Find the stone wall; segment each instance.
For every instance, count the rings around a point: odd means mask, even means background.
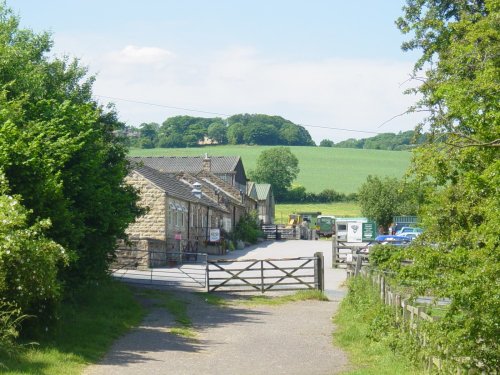
[[[126,231],[130,238],[144,238],[166,241],[166,196],[164,192],[150,182],[137,172],[133,171],[130,175],[125,178],[125,182],[133,186],[139,190],[140,199],[139,204],[142,207],[146,207],[150,210],[146,214],[136,219],[134,223],[130,224]]]

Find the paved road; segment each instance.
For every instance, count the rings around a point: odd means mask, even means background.
[[[342,271],[324,272],[329,295],[335,297],[329,302],[307,301],[277,306],[267,306],[249,307],[239,304],[223,307],[209,305],[198,296],[185,292],[178,295],[189,301],[188,312],[197,335],[193,340],[174,335],[168,331],[175,325],[169,313],[161,309],[153,309],[141,326],[118,340],[100,364],[88,367],[84,373],[90,375],[107,374],[207,374],[230,375],[288,374],[307,375],[340,373],[348,368],[347,358],[343,352],[333,346],[331,335],[334,328],[330,319],[338,307],[338,298],[344,293],[340,285],[343,280]],[[267,244],[231,254],[246,258],[310,256],[317,251],[328,249],[329,243],[321,241],[290,241]]]

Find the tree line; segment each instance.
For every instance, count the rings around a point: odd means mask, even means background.
[[[423,144],[426,138],[426,134],[419,134],[412,130],[396,133],[383,133],[372,137],[359,139],[352,138],[336,143],[328,139],[323,139],[318,146],[323,147],[347,148],[368,149],[391,150],[406,150],[414,148],[417,145]]]
[[[197,147],[206,143],[222,145],[228,144],[269,145],[310,146],[315,144],[309,133],[305,128],[279,116],[272,116],[261,114],[239,114],[223,119],[218,117],[208,118],[185,116],[177,116],[166,119],[161,125],[157,123],[143,123],[138,128],[128,127],[123,131],[128,139],[130,146],[144,148],[174,148]]]

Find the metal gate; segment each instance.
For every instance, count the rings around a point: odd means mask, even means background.
[[[311,289],[324,290],[324,261],[322,253],[316,253],[314,257],[307,257],[280,259],[250,260],[226,260],[208,261],[207,266],[207,291],[241,292],[256,291],[263,293],[273,290],[275,291],[302,290]]]
[[[206,285],[207,254],[203,253],[173,252],[160,251],[156,252],[135,250],[133,251],[117,251],[117,259],[112,265],[110,270],[113,277],[126,282],[134,284],[144,284],[184,288],[204,289]]]

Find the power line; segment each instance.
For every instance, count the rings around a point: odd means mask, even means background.
[[[195,109],[182,107],[172,106],[155,103],[141,101],[102,95],[94,95],[101,98],[102,98],[127,102],[158,107],[164,108],[181,110],[191,112],[207,114],[229,117],[233,115],[222,113]],[[304,127],[317,128],[333,130],[338,130],[342,131],[359,133],[374,134],[381,134],[383,133],[372,131],[367,131],[352,129],[333,127],[317,125],[303,124],[296,124]],[[377,129],[396,118],[408,113],[406,112],[394,116],[380,124]]]

